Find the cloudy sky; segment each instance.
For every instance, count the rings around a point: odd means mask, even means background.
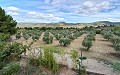
[[[48,22],[63,22],[80,23],[86,23],[98,21],[105,21],[120,22],[120,0],[0,0],[0,7],[4,8],[7,14],[12,15],[14,19],[18,22],[35,22],[39,23]]]

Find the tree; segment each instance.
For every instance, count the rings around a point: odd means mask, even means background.
[[[51,44],[53,42],[53,38],[52,34],[51,36],[49,32],[45,32],[44,36],[43,37],[43,41],[47,44]]]
[[[118,37],[114,37],[109,40],[112,42],[113,46],[119,45],[120,43],[120,38]]]
[[[17,33],[16,35],[16,39],[20,39],[21,37],[21,33]]]
[[[28,34],[24,33],[23,36],[26,41],[27,43],[27,41],[30,36]]]
[[[10,15],[6,15],[5,12],[5,10],[0,7],[0,33],[9,34],[11,35],[16,33],[17,29],[16,27],[17,23],[14,19],[13,21],[13,19]]]
[[[59,43],[63,45],[64,46],[70,45],[71,43],[71,39],[67,38],[61,38],[59,41]]]
[[[83,40],[82,42],[82,46],[86,47],[88,51],[90,49],[92,45],[92,41],[88,40]]]

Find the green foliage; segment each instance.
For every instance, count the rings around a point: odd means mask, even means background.
[[[82,46],[86,47],[88,51],[92,46],[92,41],[88,40],[83,40],[82,42]]]
[[[9,56],[14,55],[16,56],[13,58],[16,58],[20,56],[24,51],[25,53],[28,48],[28,46],[24,45],[20,44],[22,43],[15,43],[17,42],[10,44],[1,43],[0,46],[1,47],[0,50],[0,61],[2,61],[7,58],[9,58]]]
[[[67,38],[60,38],[59,43],[64,46],[70,45],[71,43],[71,39]]]
[[[4,67],[3,68],[0,73],[0,75],[11,75],[15,73],[20,69],[20,65],[17,63],[10,63],[8,64]]]
[[[41,55],[38,59],[40,63],[40,65],[41,65],[50,69],[54,72],[54,73],[58,71],[59,67],[59,66],[55,60],[52,49],[54,48],[51,47],[44,47],[44,53],[43,58]]]
[[[53,43],[53,38],[52,34],[51,36],[49,32],[45,32],[44,37],[43,35],[43,40],[46,44],[50,44]]]
[[[114,37],[109,40],[113,43],[113,46],[119,45],[120,43],[120,38],[118,37]]]
[[[101,30],[96,30],[96,34],[101,34]]]
[[[28,39],[30,36],[28,34],[24,33],[23,32],[23,36],[25,40],[29,40]]]
[[[113,37],[113,33],[110,31],[102,31],[101,33],[105,39],[108,39],[108,41]]]
[[[55,59],[53,55],[52,48],[48,47],[44,48],[44,57],[43,55],[44,59],[45,63],[46,63],[45,67],[49,67],[47,68],[52,69],[53,72],[56,72],[58,70],[59,66],[55,60]]]
[[[41,36],[35,35],[32,36],[33,41],[39,40],[39,37]]]
[[[0,43],[2,41],[6,41],[10,36],[10,34],[8,34],[0,33]]]
[[[40,64],[38,59],[33,57],[30,57],[29,60],[29,64],[33,66],[39,66],[39,64]]]
[[[116,62],[112,64],[112,68],[115,70],[116,70],[120,71],[120,63]]]
[[[116,51],[120,51],[120,45],[115,45],[114,47]]]
[[[79,55],[77,51],[76,50],[72,50],[71,53],[71,57],[73,61],[75,64],[76,67],[77,60]]]
[[[16,39],[20,39],[21,37],[21,33],[18,33],[14,36],[16,36]]]
[[[0,7],[0,33],[9,34],[11,35],[16,33],[17,29],[16,28],[17,22],[14,20],[13,19],[10,15],[6,15],[5,11],[3,11],[5,10]]]

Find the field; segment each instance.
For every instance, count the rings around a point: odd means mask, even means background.
[[[26,29],[22,28],[24,29],[20,29],[16,35],[20,33],[21,36],[17,39],[16,40],[16,36],[12,36],[12,42],[15,42],[22,43],[25,45],[30,45],[32,50],[34,50],[33,55],[31,53],[28,49],[26,52],[26,55],[22,54],[23,57],[25,57],[24,59],[20,61],[20,64],[25,65],[25,58],[27,58],[34,55],[36,55],[36,57],[40,55],[38,49],[42,49],[45,47],[51,47],[55,48],[55,53],[53,54],[55,58],[55,59],[59,64],[67,66],[68,67],[61,67],[63,68],[58,71],[60,72],[59,75],[75,75],[76,72],[73,70],[71,69],[76,69],[74,64],[76,64],[77,63],[75,59],[79,59],[77,58],[80,57],[81,51],[82,49],[82,56],[87,58],[87,59],[82,61],[82,66],[83,64],[86,68],[86,71],[94,73],[109,75],[113,75],[120,74],[120,72],[119,71],[115,71],[112,65],[115,62],[120,62],[120,55],[118,51],[117,52],[113,46],[112,42],[108,40],[109,38],[108,39],[104,37],[104,34],[102,34],[102,30],[105,33],[104,29],[101,29],[101,34],[96,32],[98,31],[97,28],[79,29],[74,29],[76,28],[70,29],[49,29],[49,28],[45,30],[44,29],[36,28],[37,29],[33,28],[32,30],[30,29]],[[85,50],[87,49],[82,45],[83,40],[85,40],[85,39],[88,35],[92,35],[92,33],[94,37],[92,37],[96,39],[94,40],[92,40],[92,45],[89,50]],[[60,38],[68,38],[72,39],[70,43],[66,44],[60,43]],[[73,60],[71,57],[71,52],[74,51],[78,53],[78,57],[76,56]],[[52,37],[52,41],[53,42],[47,41],[51,39],[48,39],[45,41],[43,40],[44,37]],[[40,38],[34,39],[33,40],[33,36],[38,34],[35,33],[38,33],[39,37]],[[110,33],[112,32],[113,37],[119,37],[111,31]],[[27,37],[27,35],[25,34],[32,35]],[[72,35],[76,37],[74,37],[70,36]],[[61,51],[63,51],[62,55],[61,52]],[[68,41],[66,40],[68,43],[69,41],[68,39]],[[49,73],[48,71],[45,72]],[[30,34],[32,33],[33,35]],[[59,35],[61,36],[56,36]],[[60,54],[59,52],[60,49]],[[106,32],[108,32],[107,30]],[[95,36],[94,34],[95,32]]]

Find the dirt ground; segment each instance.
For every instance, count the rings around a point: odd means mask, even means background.
[[[83,48],[81,44],[86,35],[87,34],[83,34],[83,35],[79,37],[73,41],[72,42],[68,47],[66,47],[60,46],[59,41],[58,41],[54,39],[54,42],[51,44],[47,44],[53,46],[57,46],[61,47],[65,49],[65,51],[70,52],[70,50],[74,49],[78,50],[79,54],[81,49],[82,51],[83,49],[83,56],[87,57],[87,61],[86,59],[83,63],[86,67],[87,65],[87,70],[89,71],[101,73],[108,75],[117,75],[115,74],[119,75],[120,73],[117,74],[115,71],[114,72],[112,68],[111,68],[109,63],[114,62],[120,62],[120,58],[114,57],[116,56],[111,55],[111,53],[116,53],[116,52],[112,46],[112,44],[108,41],[103,38],[102,35],[98,34],[96,35],[96,39],[93,43],[93,45],[90,49],[89,51],[86,51],[84,47]],[[42,40],[43,34],[45,33],[43,33],[40,38],[37,42],[33,43],[32,47],[39,47],[43,45],[45,45],[45,44]],[[14,35],[13,38],[14,42],[17,41],[15,42],[20,42],[24,44],[30,44],[30,43],[32,39],[30,37],[29,40],[27,42],[23,39],[25,38],[21,38],[17,40],[16,41]],[[70,71],[70,69],[64,69],[66,70],[61,70],[61,74],[59,75],[74,75],[74,72]]]

